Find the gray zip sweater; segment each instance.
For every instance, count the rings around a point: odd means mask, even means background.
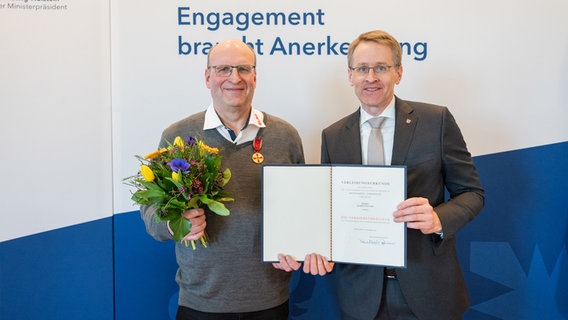
[[[209,146],[219,148],[222,159],[222,170],[229,167],[233,176],[225,188],[236,201],[224,203],[231,213],[225,217],[217,215],[206,209],[208,247],[204,248],[199,244],[196,251],[182,243],[176,243],[176,259],[179,267],[175,278],[180,288],[179,305],[205,312],[248,312],[268,309],[284,303],[289,297],[289,281],[292,274],[274,269],[271,264],[261,262],[261,165],[254,163],[251,159],[253,152],[252,142],[236,145],[226,140],[215,129],[203,131],[205,112],[200,112],[173,124],[163,132],[160,147],[166,146],[165,141],[173,141],[177,135],[185,139],[190,135],[202,139]],[[263,164],[301,164],[305,161],[300,137],[296,129],[282,119],[265,114],[265,128],[261,128],[257,136],[262,139],[262,147],[260,151],[265,159]],[[141,214],[146,226],[147,232],[157,240],[166,241],[172,239],[165,223],[156,222],[153,207],[141,207]]]

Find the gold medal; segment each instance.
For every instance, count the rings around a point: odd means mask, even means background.
[[[252,161],[257,164],[261,164],[264,160],[264,156],[260,153],[258,152],[254,152],[252,156]]]
[[[264,156],[258,151],[262,148],[262,139],[258,138],[255,138],[253,141],[253,150],[254,152],[252,156],[252,161],[257,164],[261,164],[264,160]]]

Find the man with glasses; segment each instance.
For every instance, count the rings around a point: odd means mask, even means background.
[[[232,178],[225,188],[235,200],[226,204],[231,213],[225,217],[210,213],[208,209],[192,209],[182,214],[192,222],[192,230],[183,240],[197,240],[207,232],[208,242],[207,248],[198,247],[196,251],[181,242],[176,244],[176,258],[179,266],[176,277],[180,290],[176,319],[288,319],[288,306],[290,273],[281,271],[278,262],[273,265],[261,263],[261,238],[260,234],[261,210],[261,164],[304,164],[302,141],[296,129],[283,120],[260,111],[251,105],[256,85],[256,56],[254,50],[239,40],[225,40],[212,47],[208,53],[205,83],[211,93],[212,104],[205,110],[174,123],[163,132],[159,146],[164,147],[176,137],[199,137],[209,146],[219,148],[223,167],[231,169]],[[167,223],[156,221],[153,207],[144,207],[140,210],[148,232],[158,240],[165,241],[173,239]]]
[[[484,204],[484,192],[470,154],[456,121],[447,108],[430,104],[402,100],[393,94],[402,77],[401,50],[399,42],[385,31],[372,31],[362,34],[350,44],[348,51],[348,78],[361,105],[358,110],[324,129],[322,133],[321,162],[329,164],[407,165],[407,199],[393,209],[393,222],[407,224],[407,268],[387,268],[378,266],[328,263],[321,256],[313,255],[304,262],[304,270],[312,268],[312,273],[325,274],[330,267],[334,267],[334,276],[342,319],[451,320],[461,319],[470,302],[456,253],[456,233],[479,214]],[[444,199],[445,190],[449,195],[449,201]]]

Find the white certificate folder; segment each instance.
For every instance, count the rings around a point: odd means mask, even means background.
[[[406,224],[393,222],[393,214],[397,205],[406,198],[406,166],[323,165],[264,165],[262,173],[262,199],[263,215],[262,220],[263,262],[277,261],[277,254],[291,254],[297,261],[302,261],[307,253],[318,253],[335,262],[379,265],[397,267],[406,267]]]

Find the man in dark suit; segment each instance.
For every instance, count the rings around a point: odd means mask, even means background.
[[[382,136],[384,151],[381,161],[386,165],[407,165],[407,198],[394,211],[394,221],[407,224],[407,268],[390,269],[378,266],[339,264],[334,267],[338,298],[343,319],[392,319],[451,320],[460,319],[469,305],[469,298],[456,253],[456,233],[479,214],[484,204],[484,192],[470,154],[456,121],[446,107],[416,102],[405,101],[395,96],[394,88],[401,80],[403,69],[401,63],[401,48],[399,42],[390,35],[382,31],[371,31],[361,35],[351,43],[348,52],[348,76],[362,107],[322,131],[321,162],[331,164],[368,164],[367,158],[375,149],[368,146],[372,129],[367,120],[378,117],[384,118],[379,131]],[[325,274],[333,265],[316,255],[306,258],[304,270],[312,268],[312,273]],[[450,199],[444,200],[446,189]]]

